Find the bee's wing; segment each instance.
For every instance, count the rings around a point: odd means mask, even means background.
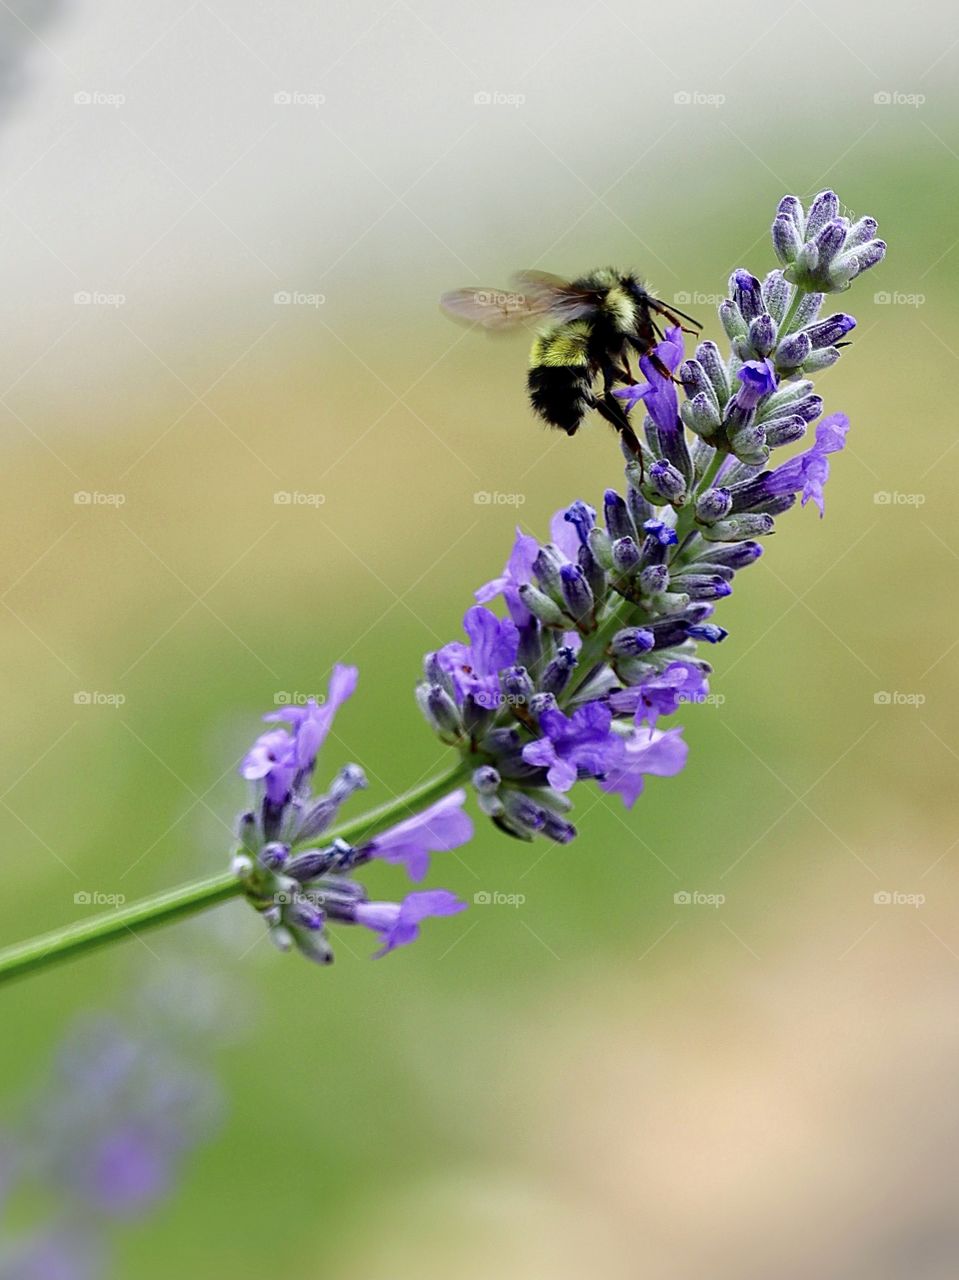
[[[603,298],[601,292],[579,288],[557,276],[537,270],[523,270],[511,277],[517,293],[525,298],[530,311],[538,315],[548,315],[559,321],[569,321],[585,317],[594,313]]]
[[[473,288],[458,289],[441,296],[441,306],[453,319],[478,324],[489,331],[502,331],[547,318],[565,322],[593,313],[601,297],[597,292],[577,289],[559,277],[536,271],[523,271],[514,275],[511,289]]]
[[[516,328],[544,314],[545,309],[533,310],[525,296],[519,291],[501,288],[471,287],[447,292],[441,296],[440,303],[443,310],[454,319],[471,324],[476,323],[491,331],[500,331]]]

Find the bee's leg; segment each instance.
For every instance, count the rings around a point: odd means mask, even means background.
[[[697,334],[703,326],[692,317],[676,308],[670,308],[656,298],[654,307],[651,303],[651,308],[663,315],[675,326],[679,327],[682,332],[693,335]],[[681,320],[687,320],[693,328],[687,328],[682,325]]]
[[[628,449],[640,462],[642,480],[643,457],[641,446],[626,412],[621,403],[613,394],[613,385],[619,372],[614,364],[609,363],[603,367],[604,392],[601,398],[593,396],[593,407],[618,433]]]
[[[631,454],[636,458],[640,465],[640,483],[644,478],[644,465],[642,449],[639,441],[626,415],[616,399],[611,394],[607,394],[595,402],[595,407],[599,414],[606,419],[617,432]]]
[[[651,363],[658,373],[667,380],[674,382],[678,384],[681,380],[674,375],[654,351],[649,357]]]

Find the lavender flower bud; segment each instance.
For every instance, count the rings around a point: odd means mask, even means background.
[[[501,779],[496,769],[491,766],[482,766],[474,771],[472,775],[472,783],[477,792],[481,794],[494,794],[500,786]]]
[[[678,543],[678,536],[672,527],[659,519],[650,519],[643,523],[643,530],[645,534],[641,554],[643,563],[661,563],[665,560],[667,553],[667,548]]]
[[[499,678],[502,694],[509,705],[523,705],[527,704],[535,691],[533,683],[526,668],[522,666],[513,666],[502,671]]]
[[[715,404],[718,404],[715,391],[701,363],[696,358],[685,361],[680,367],[678,373],[687,397],[691,399],[700,394],[704,395]]]
[[[821,348],[832,345],[838,342],[857,325],[854,317],[843,313],[838,313],[805,329],[804,332],[813,348]]]
[[[270,842],[262,847],[258,855],[258,861],[263,868],[270,870],[276,870],[282,867],[289,857],[290,849],[288,845],[278,842]]]
[[[577,562],[590,588],[597,603],[601,603],[605,599],[607,592],[607,585],[606,574],[591,550],[587,542],[580,546],[577,557]]]
[[[647,520],[653,517],[653,508],[641,491],[638,484],[633,485],[632,481],[627,491],[627,503],[637,532],[641,530]]]
[[[770,422],[764,424],[767,446],[771,449],[794,443],[803,438],[806,433],[807,424],[801,415],[793,415],[782,418],[777,418]]]
[[[790,372],[801,367],[807,359],[813,343],[805,330],[785,338],[779,345],[775,353],[774,362],[777,370],[783,372]]]
[[[692,600],[710,600],[724,598],[732,593],[732,588],[728,581],[721,575],[694,574],[690,573],[673,580],[673,587],[687,595]]]
[[[769,314],[761,314],[750,323],[748,335],[748,343],[754,353],[761,359],[769,355],[776,345],[777,331],[777,324]]]
[[[543,591],[551,596],[559,593],[561,589],[560,580],[560,571],[566,561],[556,547],[551,544],[547,544],[540,548],[533,562],[533,573]]]
[[[764,425],[747,421],[741,426],[734,428],[727,426],[728,441],[731,450],[741,462],[750,465],[763,465],[769,456],[769,450],[766,444]]]
[[[700,436],[709,437],[715,436],[722,426],[719,409],[712,395],[700,391],[690,399],[683,402],[680,408],[681,420],[688,428]]]
[[[732,299],[743,319],[747,324],[762,314],[764,310],[760,283],[758,279],[743,268],[738,268],[732,274],[729,281],[729,288]]]
[[[593,595],[585,576],[577,565],[563,565],[560,574],[562,592],[567,611],[574,620],[581,624],[590,622],[594,609]]]
[[[636,657],[644,655],[653,649],[655,642],[655,637],[651,630],[644,628],[626,628],[616,633],[610,642],[609,651],[614,657]]]
[[[609,537],[612,542],[627,537],[636,539],[636,530],[625,501],[615,490],[607,489],[604,495],[604,517]]]
[[[613,566],[618,575],[628,575],[636,568],[640,561],[640,551],[635,541],[630,536],[616,541],[612,546]]]
[[[548,596],[530,584],[523,583],[518,589],[518,594],[522,602],[531,613],[547,626],[561,626],[566,621],[562,612],[557,604]]]
[[[670,503],[679,503],[684,500],[686,493],[686,481],[681,472],[669,462],[661,460],[652,464],[648,472],[648,486],[651,491]]]
[[[638,581],[641,593],[645,596],[657,596],[668,590],[670,583],[670,574],[666,564],[651,564],[641,570]]]
[[[547,664],[540,681],[540,687],[543,692],[559,697],[568,683],[577,663],[576,652],[568,646],[561,646],[552,660]]]
[[[799,254],[803,244],[803,238],[794,218],[788,214],[779,213],[775,218],[772,225],[772,242],[777,256],[784,267],[788,267],[794,263]]]
[[[451,696],[439,684],[428,687],[426,695],[426,709],[428,718],[444,740],[455,741],[462,737],[463,729],[458,710]]]
[[[782,271],[777,269],[768,273],[762,284],[762,297],[766,309],[778,326],[782,321],[786,313],[793,290],[785,278]]]
[[[767,535],[773,532],[774,524],[772,517],[767,514],[751,514],[747,513],[732,516],[702,530],[702,536],[709,541],[724,542],[735,542]]]
[[[805,240],[813,239],[826,224],[838,217],[840,205],[839,198],[835,192],[827,189],[817,194],[811,204],[806,218],[805,229]]]
[[[698,522],[708,524],[714,523],[728,515],[731,509],[731,500],[728,489],[722,488],[711,488],[700,495],[695,506],[696,518]]]
[[[596,511],[583,501],[575,501],[567,510],[564,515],[564,519],[575,526],[582,545],[586,545],[590,531],[596,524]]]
[[[726,566],[734,570],[740,570],[755,562],[763,553],[763,546],[757,542],[747,541],[722,545],[711,544],[702,551],[703,560],[708,561],[711,567]],[[700,563],[699,558],[695,563]]]
[[[713,644],[719,643],[727,637],[728,631],[721,627],[713,624],[701,624],[688,627],[688,635],[690,639],[703,641]]]
[[[831,346],[812,352],[805,365],[805,369],[810,372],[818,372],[835,364],[841,358],[841,352],[837,347]]]
[[[728,338],[731,342],[737,339],[746,337],[747,331],[747,324],[735,302],[727,299],[722,302],[718,309],[719,319]]]
[[[878,224],[875,218],[866,216],[851,225],[846,237],[844,251],[848,251],[860,246],[873,239],[878,229]]]
[[[606,532],[598,527],[594,527],[590,532],[588,542],[590,550],[598,564],[607,572],[614,568],[611,542]]]
[[[709,340],[699,344],[696,350],[696,359],[704,371],[715,394],[718,406],[721,410],[731,394],[731,388],[726,364],[716,344]]]

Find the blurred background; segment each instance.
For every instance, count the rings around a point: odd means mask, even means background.
[[[411,697],[423,652],[455,636],[474,587],[500,570],[517,524],[543,532],[553,509],[621,480],[616,440],[600,424],[559,441],[532,423],[524,401],[525,338],[492,341],[449,325],[435,305],[445,288],[501,284],[519,266],[572,275],[597,264],[633,266],[719,337],[715,313],[731,268],[774,266],[767,230],[779,197],[835,187],[852,214],[877,216],[890,256],[840,303],[860,319],[852,350],[818,382],[828,408],[851,415],[850,447],[834,461],[825,520],[797,508],[720,613],[731,635],[715,656],[714,702],[683,711],[690,761],[681,777],[654,781],[629,817],[602,794],[576,808],[581,837],[569,848],[511,843],[486,826],[464,851],[435,860],[431,884],[522,899],[434,925],[416,947],[371,965],[368,945],[340,934],[334,971],[274,955],[242,903],[3,989],[2,1117],[14,1129],[84,1010],[157,1025],[143,991],[190,992],[201,977],[222,983],[222,996],[199,1001],[176,1052],[216,1065],[218,1114],[147,1215],[110,1230],[95,1276],[316,1277],[632,1276],[950,1278],[956,1274],[957,1019],[956,614],[959,455],[950,387],[958,376],[959,19],[946,3],[883,13],[863,3],[688,3],[676,11],[648,12],[620,0],[459,6],[424,0],[365,3],[13,0],[2,6],[0,169],[3,499],[0,509],[0,663],[6,730],[0,738],[0,814],[6,869],[0,924],[5,942],[82,917],[96,896],[145,894],[221,868],[243,791],[235,765],[276,700],[322,691],[334,660],[360,665],[360,693],[340,715],[323,764],[363,763],[377,802],[424,777],[443,760]],[[390,897],[404,888],[399,868],[380,867],[369,887]]]

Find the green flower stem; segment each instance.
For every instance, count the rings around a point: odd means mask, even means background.
[[[199,913],[243,894],[245,888],[229,870],[215,876],[191,882],[72,925],[61,928],[0,950],[0,985],[89,951],[136,936],[140,933]],[[468,776],[472,767],[470,760],[460,760],[445,771],[417,787],[324,835],[324,843],[338,837],[353,843],[367,838],[442,797]]]

